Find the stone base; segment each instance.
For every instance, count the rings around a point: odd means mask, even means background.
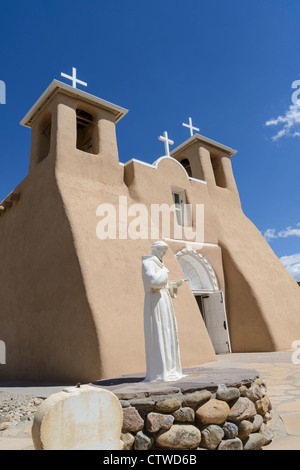
[[[270,443],[273,438],[273,431],[267,423],[272,419],[272,406],[267,395],[266,385],[256,370],[242,369],[232,369],[202,368],[184,369],[185,377],[175,382],[144,382],[144,374],[138,374],[95,382],[93,385],[107,389],[114,393],[119,399],[123,409],[123,425],[121,438],[124,443],[124,450],[144,450],[157,449],[180,450],[202,449],[215,450],[257,450]]]

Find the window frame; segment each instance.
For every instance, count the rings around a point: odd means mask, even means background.
[[[187,226],[186,215],[185,207],[187,203],[186,193],[184,189],[176,188],[172,187],[172,195],[173,203],[175,210],[177,224],[181,226]],[[179,200],[180,201],[176,203],[176,196],[178,196]]]

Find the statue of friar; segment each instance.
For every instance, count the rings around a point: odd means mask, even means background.
[[[174,381],[183,377],[180,358],[177,324],[171,297],[175,298],[177,295],[177,290],[184,280],[172,281],[168,281],[168,270],[163,263],[162,259],[168,249],[168,245],[161,241],[157,241],[152,246],[152,255],[142,257],[142,271],[145,294],[144,311],[144,327],[145,339],[146,361],[147,370],[145,381]]]

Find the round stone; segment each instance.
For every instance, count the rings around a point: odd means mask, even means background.
[[[248,438],[245,441],[244,446],[244,450],[260,450],[263,446],[265,443],[265,439],[263,435],[259,433],[252,433],[254,434],[250,434]]]
[[[122,408],[126,408],[130,407],[130,402],[126,400],[119,400],[122,407]]]
[[[196,406],[209,400],[212,396],[211,392],[207,390],[200,390],[202,391],[198,391],[184,395],[182,402],[182,406]]]
[[[176,398],[170,398],[157,402],[156,405],[156,409],[157,411],[169,413],[174,411],[180,408],[181,406],[181,401]]]
[[[253,430],[253,425],[250,421],[246,420],[242,420],[238,425],[238,437],[243,440],[244,439],[246,439]]]
[[[271,412],[267,412],[263,417],[263,418],[264,423],[268,423],[267,422],[272,420],[273,419],[273,415],[272,410]]]
[[[245,396],[250,400],[253,402],[255,402],[263,397],[263,394],[261,388],[256,384],[255,384],[248,389],[247,390]]]
[[[138,409],[145,410],[147,410],[155,407],[155,403],[154,401],[147,398],[140,398],[138,399],[134,399],[130,400],[130,404],[134,407]]]
[[[222,441],[221,442],[218,448],[218,450],[243,450],[243,446],[242,442],[239,438],[235,438],[233,439],[229,439]]]
[[[210,450],[215,450],[218,446],[222,440],[224,436],[224,432],[222,428],[220,426],[214,425],[209,425],[208,427],[201,431],[201,445],[206,448]]]
[[[122,431],[126,433],[127,432],[137,432],[143,429],[144,425],[144,421],[141,417],[137,410],[133,407],[123,408],[123,424]]]
[[[220,385],[217,390],[216,397],[217,399],[226,401],[227,402],[237,399],[240,397],[240,392],[238,388],[231,387],[227,387],[224,385]]]
[[[168,430],[161,430],[157,435],[156,442],[157,446],[163,449],[178,450],[183,450],[194,449],[198,447],[200,443],[201,439],[201,434],[200,430],[196,427],[192,425],[180,424],[175,424]]]
[[[221,424],[225,422],[228,416],[230,409],[228,405],[225,401],[215,399],[211,399],[203,405],[199,407],[196,411],[196,417],[201,423],[206,424]]]
[[[254,403],[247,398],[245,397],[240,397],[234,404],[231,408],[228,416],[228,420],[237,423],[235,422],[240,422],[246,419],[250,419],[254,417],[256,414],[256,409]]]
[[[154,441],[154,439],[150,436],[148,436],[141,431],[139,431],[136,435],[134,445],[134,449],[137,450],[149,450],[151,447]]]
[[[146,422],[146,428],[148,432],[152,433],[157,432],[161,429],[170,429],[174,421],[174,417],[172,415],[168,415],[152,412],[147,415]]]
[[[238,434],[238,427],[236,424],[229,422],[225,422],[222,428],[227,439],[234,439]]]
[[[133,446],[135,439],[133,435],[129,433],[122,433],[121,435],[121,439],[123,442],[124,443],[123,450],[131,450]]]
[[[263,395],[264,397],[267,393],[267,390],[265,386],[261,385],[263,386],[260,387]]]
[[[272,440],[274,438],[274,434],[272,428],[271,428],[265,424],[262,424],[261,429],[260,427],[259,433],[264,437],[265,441],[264,445],[269,444]]]
[[[265,396],[261,399],[256,401],[255,405],[256,407],[257,413],[264,415],[268,412],[269,408],[269,400],[267,396]]]
[[[176,422],[194,422],[195,417],[195,413],[193,409],[189,407],[184,407],[177,410],[173,413],[174,418]]]
[[[252,422],[253,428],[252,432],[254,432],[258,431],[263,423],[263,417],[261,415],[257,414],[256,414]]]

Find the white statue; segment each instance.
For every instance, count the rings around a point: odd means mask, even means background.
[[[177,324],[171,297],[176,297],[178,287],[182,284],[183,280],[173,281],[168,281],[168,270],[163,264],[162,259],[169,247],[166,243],[159,241],[152,244],[152,255],[143,257],[142,266],[143,281],[145,292],[144,315],[144,325],[146,357],[147,372],[145,381],[173,381],[183,378],[180,357]]]

